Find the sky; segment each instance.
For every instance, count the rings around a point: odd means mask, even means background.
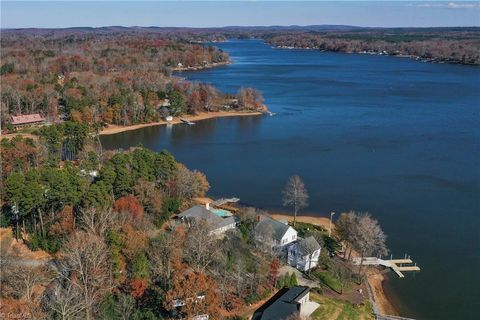
[[[327,24],[378,27],[426,27],[449,26],[480,26],[480,1],[331,1],[168,1],[71,1],[67,0],[54,2],[50,1],[1,1],[1,18],[0,27],[5,28],[26,28],[30,27],[43,28],[119,26],[201,27],[287,25],[318,25]]]

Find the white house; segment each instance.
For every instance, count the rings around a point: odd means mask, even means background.
[[[319,261],[321,251],[321,247],[314,237],[310,236],[295,243],[288,247],[288,264],[296,268],[301,271],[307,271],[317,266]]]
[[[256,238],[257,241],[266,242],[272,242],[272,246],[278,247],[282,248],[291,243],[297,240],[297,231],[290,226],[285,222],[281,222],[265,216],[262,216],[261,219],[255,228]]]

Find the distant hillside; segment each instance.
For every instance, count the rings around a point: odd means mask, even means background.
[[[188,42],[223,41],[229,38],[254,38],[263,39],[273,47],[315,49],[326,51],[353,53],[383,54],[409,57],[432,62],[440,62],[470,65],[480,65],[480,27],[446,27],[424,28],[371,28],[343,25],[322,25],[294,26],[230,26],[219,28],[136,27],[110,26],[97,28],[87,27],[79,27],[60,29],[38,29],[34,28],[18,29],[1,29],[2,37],[39,35],[48,38],[55,38],[69,36],[108,36],[112,34],[154,36],[171,40]]]

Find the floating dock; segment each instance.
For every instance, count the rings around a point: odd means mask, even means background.
[[[380,265],[392,269],[400,278],[404,278],[404,274],[401,272],[417,271],[421,270],[412,260],[405,255],[405,259],[394,259],[386,260],[374,257],[370,257],[364,258],[362,264],[365,265]],[[359,265],[361,261],[361,258],[354,258],[353,261],[354,264]]]

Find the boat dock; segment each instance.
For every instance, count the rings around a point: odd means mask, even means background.
[[[182,118],[180,118],[181,121],[186,124],[190,125],[194,125],[195,123],[189,120]]]
[[[365,265],[373,265],[377,266],[380,265],[392,269],[400,278],[404,278],[404,274],[401,272],[418,271],[422,270],[405,254],[405,258],[401,259],[394,259],[386,260],[374,257],[370,257],[364,258],[362,264]],[[354,258],[353,263],[359,266],[361,258]]]
[[[220,206],[225,204],[228,203],[235,203],[239,201],[241,199],[234,197],[232,198],[227,198],[229,199],[223,198],[221,198],[213,202],[212,205]]]

